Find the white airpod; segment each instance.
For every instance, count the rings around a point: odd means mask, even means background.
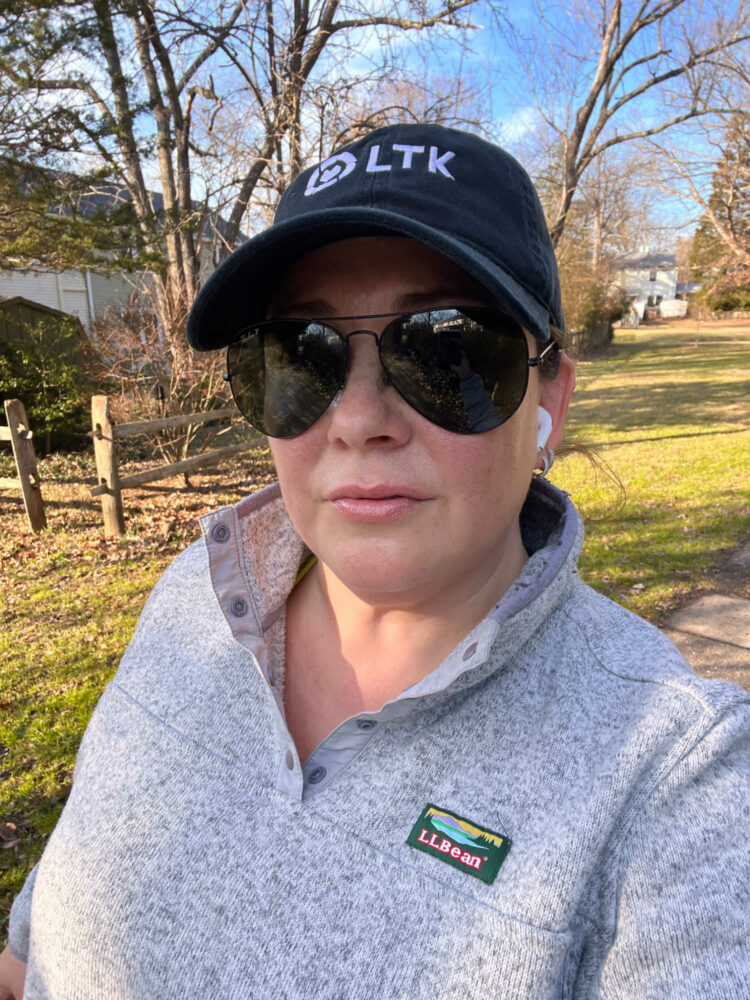
[[[540,450],[545,446],[553,427],[552,419],[548,411],[541,406],[538,406],[538,430],[537,445]]]

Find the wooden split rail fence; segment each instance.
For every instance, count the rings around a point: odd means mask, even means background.
[[[29,426],[25,409],[20,399],[4,400],[4,407],[8,426],[0,426],[0,441],[11,441],[18,477],[14,479],[10,478],[0,478],[0,489],[21,490],[28,520],[32,530],[38,532],[46,527],[46,517],[39,478],[33,441],[33,434]]]
[[[230,418],[237,413],[235,406],[230,407],[145,421],[117,424],[111,420],[109,396],[92,396],[92,428],[98,484],[89,491],[92,497],[100,496],[106,536],[122,535],[125,530],[122,491],[196,470],[216,463],[228,457],[257,446],[256,440],[215,449],[183,460],[122,477],[119,473],[117,441],[124,438],[165,429],[199,425],[218,420]]]

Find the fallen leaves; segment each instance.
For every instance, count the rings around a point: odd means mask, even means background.
[[[236,456],[221,465],[193,474],[191,488],[185,488],[181,477],[128,491],[123,494],[126,528],[126,534],[120,538],[105,538],[100,503],[87,497],[90,460],[88,456],[79,454],[49,456],[38,461],[49,529],[37,535],[31,534],[20,497],[6,493],[0,494],[4,530],[0,535],[0,560],[4,573],[41,575],[54,572],[56,584],[75,589],[75,569],[88,565],[109,565],[141,559],[144,554],[180,550],[200,535],[197,517],[218,507],[228,505],[272,482],[274,473],[268,453],[261,450]],[[129,463],[122,471],[125,475],[153,463]]]

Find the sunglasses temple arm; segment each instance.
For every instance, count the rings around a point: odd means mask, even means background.
[[[554,349],[559,351],[560,347],[558,342],[554,340],[551,340],[541,353],[535,357],[528,360],[529,367],[538,367],[541,363],[549,351]]]

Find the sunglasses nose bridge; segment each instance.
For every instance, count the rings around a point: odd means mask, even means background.
[[[360,329],[341,336],[348,342],[351,337],[361,335],[369,335],[374,337],[377,343],[378,341],[379,343],[380,335],[373,331],[365,329]]]
[[[374,331],[366,329],[359,329],[346,334],[338,334],[345,340],[348,349],[349,338],[360,335],[368,335],[374,338],[377,346],[382,376],[382,381],[383,385],[391,385],[391,379],[390,374],[384,362],[381,349],[381,341],[382,335]]]

